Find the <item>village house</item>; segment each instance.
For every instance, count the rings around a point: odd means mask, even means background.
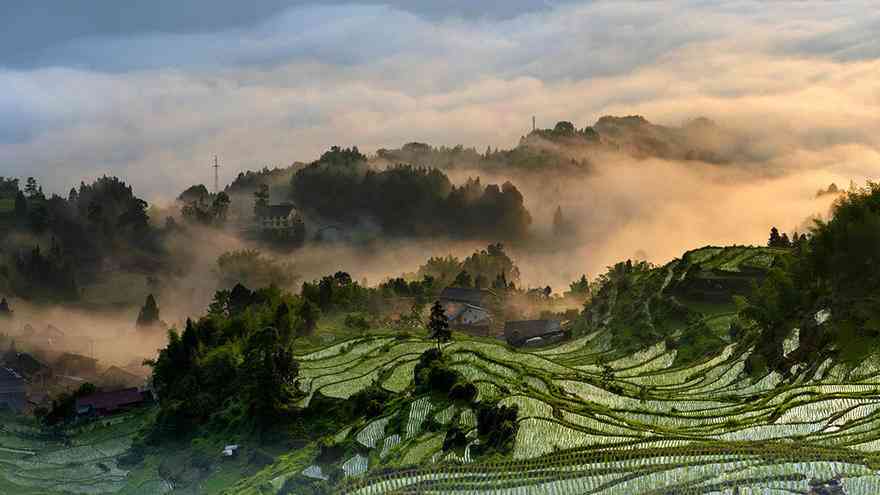
[[[486,307],[495,295],[492,291],[481,289],[446,287],[437,299],[444,308],[451,328],[474,335],[487,336],[491,334],[493,319],[491,311]]]
[[[21,332],[21,340],[30,345],[43,348],[55,348],[59,347],[66,337],[64,332],[52,325],[48,325],[44,328],[40,330],[35,329],[31,324],[25,324]]]
[[[100,375],[97,380],[97,384],[102,387],[113,388],[125,388],[143,385],[145,379],[124,369],[117,366],[111,366]]]
[[[24,378],[22,376],[10,368],[2,367],[0,370],[0,408],[8,408],[16,412],[21,412],[27,404]]]
[[[32,380],[37,377],[44,375],[51,376],[52,372],[49,367],[30,354],[22,352],[17,352],[12,345],[2,358],[2,365],[8,367],[25,377]]]
[[[451,313],[447,313],[447,317],[451,328],[475,335],[483,336],[487,336],[491,335],[492,319],[491,313],[487,309],[469,304],[458,305],[456,310]]]
[[[269,205],[256,209],[256,226],[259,230],[266,231],[273,231],[293,229],[302,223],[302,219],[296,210],[294,204],[279,204],[275,205]]]
[[[90,357],[72,353],[63,353],[55,362],[53,368],[57,374],[77,376],[90,376],[96,374],[98,361]]]
[[[508,344],[517,347],[545,345],[563,340],[565,337],[565,333],[562,328],[560,321],[556,320],[523,320],[519,321],[509,321],[505,323],[504,332],[505,338]]]
[[[76,414],[81,417],[86,416],[104,416],[126,411],[143,404],[146,399],[143,393],[137,388],[129,388],[120,390],[108,392],[96,392],[80,398],[76,399]]]

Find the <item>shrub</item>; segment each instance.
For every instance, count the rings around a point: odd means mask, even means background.
[[[349,400],[352,403],[354,416],[365,415],[368,419],[379,415],[383,412],[386,403],[392,398],[392,394],[375,384],[374,384],[353,395]]]
[[[463,448],[467,445],[468,441],[464,432],[459,427],[451,427],[446,434],[443,445],[443,450],[446,451]]]
[[[449,391],[448,398],[454,401],[461,401],[469,403],[473,402],[477,398],[478,391],[476,387],[473,383],[467,382],[463,383],[459,382],[454,384]]]
[[[369,330],[370,326],[370,322],[368,321],[367,317],[362,314],[357,313],[353,313],[346,316],[344,322],[345,326],[351,329],[359,332],[364,333]]]
[[[191,443],[191,452],[192,452],[190,460],[192,466],[202,470],[206,470],[210,468],[213,460],[218,457],[219,450],[214,448],[214,446],[204,439],[196,438]]]
[[[331,464],[341,460],[346,452],[345,446],[342,444],[335,444],[331,436],[321,439],[318,445],[319,449],[319,452],[315,460],[320,464]]]
[[[414,381],[417,390],[422,392],[429,391],[448,393],[453,386],[460,380],[460,374],[454,370],[448,368],[444,359],[439,350],[435,348],[427,349],[420,357],[414,369]]]
[[[518,409],[517,405],[509,406],[499,406],[495,404],[485,404],[479,403],[477,407],[477,427],[480,437],[484,439],[483,445],[484,450],[493,449],[500,452],[507,452],[512,449],[518,427],[517,419],[518,415]]]

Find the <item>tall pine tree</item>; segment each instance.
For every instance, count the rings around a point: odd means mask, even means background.
[[[0,318],[4,318],[11,317],[12,311],[10,307],[6,298],[0,299]]]
[[[146,299],[144,304],[139,313],[136,323],[138,327],[150,327],[159,323],[159,309],[153,295],[149,294]]]
[[[428,324],[429,338],[437,341],[437,345],[438,351],[442,351],[441,344],[451,340],[451,332],[449,328],[449,324],[444,307],[436,300],[431,309],[430,318]]]

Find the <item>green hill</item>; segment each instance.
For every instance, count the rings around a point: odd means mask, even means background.
[[[829,479],[842,474],[845,486],[864,489],[880,486],[880,477],[875,476],[877,416],[876,386],[879,369],[876,362],[851,370],[826,360],[812,377],[800,375],[786,382],[777,371],[753,378],[743,371],[749,352],[738,353],[735,342],[722,347],[721,352],[685,366],[675,366],[677,352],[662,342],[633,354],[619,356],[612,349],[609,331],[599,331],[548,349],[521,351],[499,344],[460,337],[443,350],[455,369],[478,387],[477,400],[518,406],[518,430],[511,454],[483,459],[473,453],[480,441],[473,406],[453,403],[443,396],[416,393],[410,381],[419,354],[433,343],[419,339],[398,340],[391,337],[361,339],[301,357],[310,400],[320,397],[348,398],[374,383],[400,396],[395,405],[377,417],[347,425],[330,439],[339,452],[331,462],[275,463],[261,476],[241,482],[227,493],[257,493],[270,472],[276,485],[305,483],[302,471],[318,465],[324,473],[346,472],[338,493],[423,493],[431,489],[453,494],[504,488],[580,493],[587,487],[609,493],[651,493],[661,485],[669,493],[711,493],[736,486],[758,489],[807,489],[810,478]],[[444,438],[452,425],[461,428],[469,439],[463,449],[443,450]]]
[[[1,479],[10,493],[395,493],[494,493],[502,489],[515,493],[737,493],[808,492],[812,482],[841,482],[847,493],[875,493],[880,484],[880,446],[877,386],[880,381],[880,361],[869,360],[854,368],[829,358],[785,375],[777,371],[746,372],[754,348],[731,336],[730,325],[737,313],[730,300],[763,277],[784,249],[705,247],[661,267],[627,263],[612,268],[576,330],[584,333],[551,348],[515,349],[500,341],[457,334],[443,349],[443,362],[464,382],[474,384],[476,397],[461,399],[414,383],[418,362],[435,341],[378,330],[297,356],[302,428],[325,432],[301,444],[283,437],[298,436],[289,426],[269,438],[220,430],[204,430],[191,441],[144,448],[135,431],[149,414],[122,416],[110,423],[66,431],[63,440],[48,438],[31,426],[4,427]],[[506,447],[485,448],[494,439],[481,426],[486,406],[516,408],[514,436]],[[223,444],[233,441],[240,444],[239,456],[225,461],[220,455]],[[119,462],[131,444],[144,454],[136,461]],[[796,331],[783,342],[787,353],[799,346]],[[621,331],[642,324],[645,332]]]

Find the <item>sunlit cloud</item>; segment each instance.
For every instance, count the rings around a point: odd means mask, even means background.
[[[796,150],[848,145],[875,149],[880,101],[877,88],[878,63],[863,42],[879,15],[867,2],[809,4],[775,2],[758,9],[751,2],[628,2],[564,3],[547,8],[523,4],[522,9],[472,17],[432,15],[421,6],[333,4],[300,4],[274,11],[247,24],[200,30],[98,34],[62,41],[31,67],[0,69],[0,162],[6,175],[39,177],[50,190],[62,191],[82,178],[114,173],[130,181],[149,199],[169,198],[186,185],[208,179],[207,163],[215,153],[223,157],[223,179],[231,179],[238,170],[312,159],[332,144],[357,145],[367,152],[413,140],[479,147],[512,147],[527,130],[534,114],[545,127],[565,118],[583,127],[602,115],[640,113],[657,122],[676,124],[700,114],[754,135],[753,151],[783,163]]]

